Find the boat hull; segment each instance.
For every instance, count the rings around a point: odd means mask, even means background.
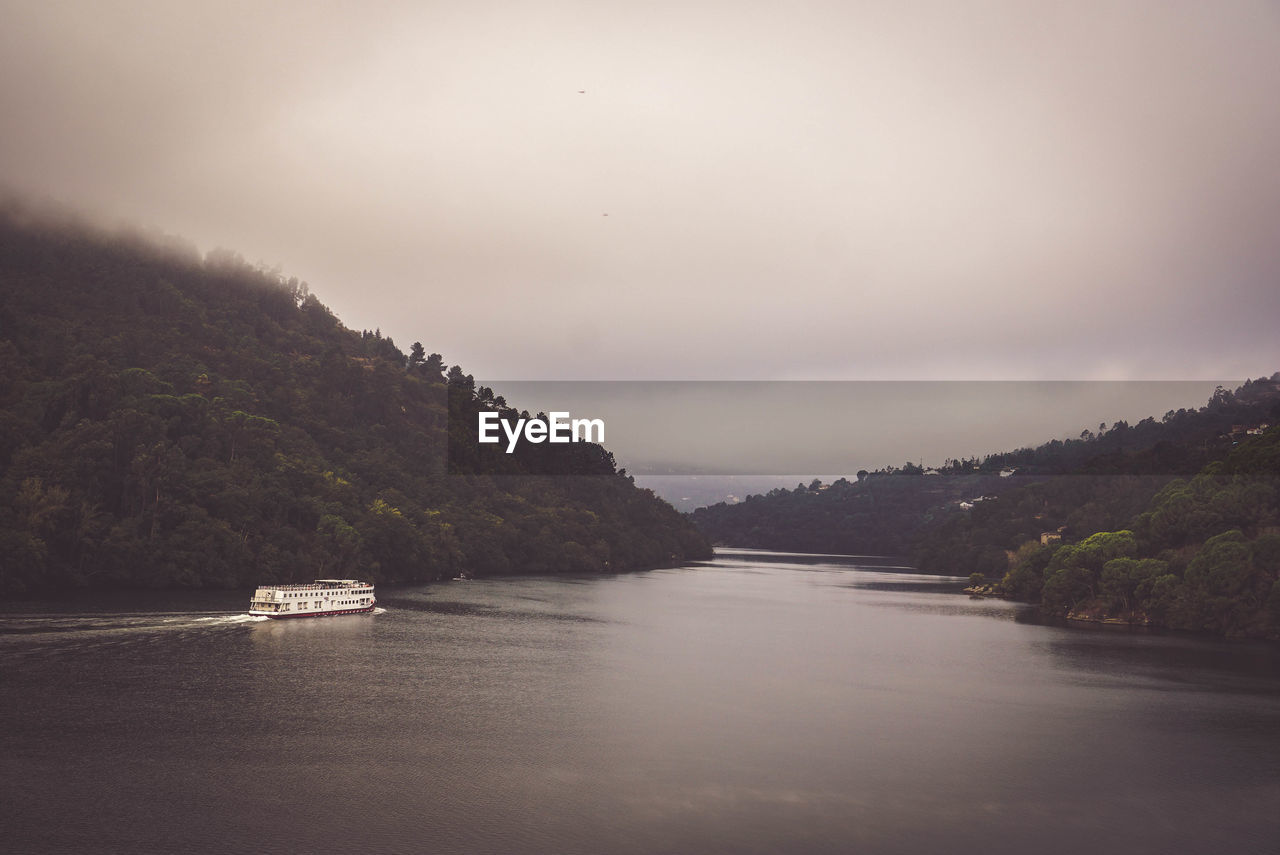
[[[273,620],[283,620],[309,618],[315,618],[355,614],[372,613],[376,607],[376,603],[367,607],[329,611],[294,613],[287,613],[281,614],[249,611],[250,616],[260,616],[269,618]]]

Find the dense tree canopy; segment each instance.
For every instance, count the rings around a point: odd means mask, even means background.
[[[1049,615],[1128,621],[1239,636],[1280,635],[1280,589],[1275,588],[1280,564],[1280,514],[1276,506],[1280,479],[1280,427],[1280,407],[1279,376],[1249,381],[1234,391],[1219,389],[1203,408],[1166,413],[1164,418],[1085,431],[1081,438],[976,460],[952,461],[930,475],[913,465],[859,473],[857,483],[812,484],[694,511],[694,520],[715,541],[735,545],[817,552],[905,554],[924,571],[972,576],[996,593],[1040,603]]]
[[[72,226],[39,224],[11,212],[0,216],[0,593],[77,586],[238,586],[351,574],[378,581],[426,580],[459,574],[585,572],[636,569],[710,554],[706,541],[673,509],[614,470],[612,455],[597,445],[533,446],[497,458],[479,453],[474,441],[479,408],[511,411],[490,389],[480,400],[471,378],[455,365],[444,378],[444,359],[416,342],[408,357],[379,332],[347,330],[303,283],[249,265],[232,253],[217,250],[201,260],[190,248]]]
[[[1015,552],[1000,586],[1009,595],[1040,603],[1051,615],[1117,620],[1240,637],[1280,637],[1280,464],[1280,427],[1274,427],[1241,443],[1223,461],[1210,464],[1189,480],[1178,478],[1167,483],[1131,521],[1131,530],[1097,533],[1077,544],[1027,545]],[[1105,543],[1124,545],[1086,561],[1079,554],[1090,546]]]

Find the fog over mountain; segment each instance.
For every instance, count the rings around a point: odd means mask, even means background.
[[[949,459],[981,458],[989,454],[1071,437],[1122,421],[1131,424],[1207,400],[1216,388],[1213,381],[948,382],[944,381],[862,382],[858,381],[616,382],[513,381],[495,385],[524,407],[602,418],[606,425],[606,440],[621,465],[671,499],[658,476],[686,474],[734,476],[854,475],[858,470],[910,463],[937,467]],[[1094,422],[1080,420],[1091,413]]]
[[[1280,146],[1280,12],[1274,4],[833,3],[790,4],[384,3],[319,7],[302,4],[132,2],[7,3],[0,11],[0,182],[18,192],[165,229],[209,249],[224,245],[304,279],[351,327],[379,327],[402,345],[420,339],[484,376],[514,379],[1236,379],[1270,373],[1280,361],[1273,323],[1280,314],[1280,176],[1273,159]]]

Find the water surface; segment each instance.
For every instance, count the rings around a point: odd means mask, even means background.
[[[10,851],[86,852],[657,853],[1275,852],[1280,841],[1280,651],[1275,646],[1038,625],[1020,605],[961,597],[958,582],[917,576],[885,559],[759,555],[744,550],[698,566],[611,577],[484,580],[382,590],[382,613],[298,622],[257,621],[244,614],[249,594],[125,595],[80,602],[10,604],[0,619],[0,798]]]

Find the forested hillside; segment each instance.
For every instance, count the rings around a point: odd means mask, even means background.
[[[935,509],[999,488],[999,475],[966,472],[947,477],[922,476],[920,468],[864,473],[856,482],[842,478],[829,485],[815,480],[807,485],[799,484],[792,491],[781,487],[763,495],[751,495],[738,504],[720,503],[693,511],[692,518],[713,541],[723,545],[802,552],[905,556],[911,549],[917,532]]]
[[[1131,426],[1123,422],[1080,437],[974,460],[951,461],[938,470],[891,467],[830,485],[814,483],[695,511],[693,518],[713,541],[734,545],[822,552],[903,554],[925,571],[970,576],[988,592],[1041,603],[1048,614],[1086,619],[1111,619],[1237,636],[1276,636],[1280,631],[1280,593],[1276,587],[1280,530],[1277,491],[1280,480],[1280,428],[1266,426],[1280,422],[1280,377],[1248,381],[1236,390],[1219,389],[1203,408],[1173,411]]]
[[[1040,603],[1049,615],[1095,620],[1105,620],[1215,633],[1231,637],[1280,637],[1280,427],[1273,427],[1243,441],[1222,461],[1212,463],[1190,479],[1177,478],[1165,484],[1140,512],[1130,517],[1119,530],[1102,529],[1074,542],[1025,542],[1009,558],[1009,569],[998,577],[991,590],[1019,599]]]
[[[232,586],[348,575],[380,581],[415,581],[470,574],[619,571],[710,555],[706,540],[672,508],[615,471],[612,456],[596,445],[524,446],[511,455],[480,454],[473,446],[479,409],[510,409],[492,389],[478,389],[467,374],[416,343],[407,356],[380,333],[346,329],[304,284],[252,267],[225,250],[201,258],[189,248],[67,223],[55,224],[13,210],[0,215],[0,593],[82,586]]]

